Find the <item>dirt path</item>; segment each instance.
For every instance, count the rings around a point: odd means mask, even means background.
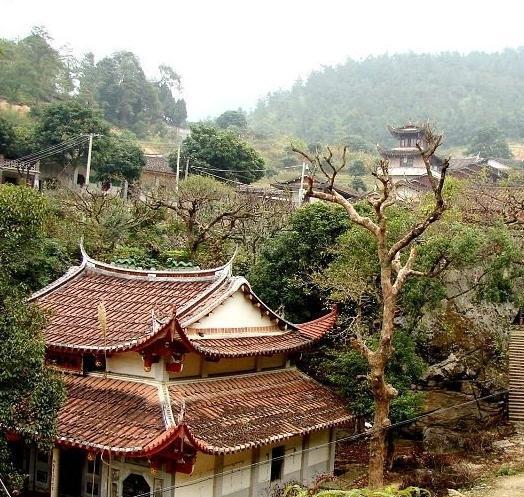
[[[465,496],[470,497],[524,497],[524,474],[519,474],[517,475],[499,477],[480,487],[476,488],[464,493]]]

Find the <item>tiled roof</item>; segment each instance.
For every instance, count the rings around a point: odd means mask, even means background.
[[[157,386],[148,384],[98,376],[82,377],[65,373],[63,377],[67,390],[67,400],[58,413],[58,431],[59,443],[90,449],[110,449],[114,452],[140,454],[152,452],[173,438],[173,430],[166,428]]]
[[[141,271],[115,267],[92,260],[86,257],[82,265],[70,271],[63,277],[34,295],[33,299],[40,307],[50,312],[45,332],[46,346],[51,349],[73,352],[118,352],[141,349],[162,337],[167,337],[172,328],[170,324],[175,320],[178,335],[172,335],[171,339],[181,341],[188,348],[212,358],[223,357],[239,357],[253,355],[270,355],[286,351],[290,352],[306,347],[322,336],[334,325],[336,318],[335,311],[318,320],[300,325],[295,325],[284,320],[257,298],[244,278],[231,276],[231,264],[212,270],[156,271]],[[209,314],[214,309],[239,290],[274,323],[274,330],[269,337],[263,325],[258,333],[254,327],[242,338],[230,336],[223,337],[208,337],[204,340],[187,331],[187,327]],[[107,330],[104,337],[99,316],[99,306],[103,302],[106,313]]]
[[[350,422],[353,418],[346,409],[343,401],[328,389],[296,370],[277,371],[217,379],[208,379],[180,384],[170,384],[169,391],[173,402],[178,406],[181,398],[184,398],[185,406],[184,423],[192,441],[198,449],[204,452],[216,454],[233,452],[280,441],[292,437]]]
[[[95,451],[109,451],[134,457],[148,456],[161,452],[178,438],[187,437],[198,450],[208,453],[228,453],[276,442],[292,437],[350,422],[353,418],[346,409],[344,402],[330,390],[296,370],[285,369],[274,371],[162,384],[125,380],[99,374],[84,377],[65,373],[64,380],[68,392],[67,400],[58,413],[58,443]]]
[[[45,331],[46,343],[48,347],[82,351],[108,350],[113,351],[132,349],[147,341],[158,333],[177,311],[190,308],[193,302],[212,292],[214,287],[228,277],[228,268],[224,267],[213,270],[162,271],[152,272],[121,269],[84,259],[83,265],[48,287],[35,294],[33,300],[50,314]],[[103,300],[106,311],[107,335],[103,336],[98,315],[98,307]]]
[[[322,338],[328,330],[334,327],[336,322],[338,313],[336,307],[333,307],[331,312],[315,320],[300,324],[297,325],[297,326],[303,335],[310,339],[316,340]]]
[[[169,174],[174,175],[175,173],[170,166],[166,157],[162,155],[145,154],[146,163],[144,169],[144,171],[148,172]]]
[[[233,357],[242,357],[258,355],[271,355],[284,352],[292,352],[305,349],[324,336],[335,324],[337,317],[337,312],[335,308],[329,313],[316,320],[296,326],[297,329],[266,336],[230,337],[226,336],[219,338],[200,338],[186,335],[193,349],[208,358]]]

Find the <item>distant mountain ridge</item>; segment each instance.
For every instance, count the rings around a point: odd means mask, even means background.
[[[478,129],[493,126],[500,127],[507,139],[521,140],[524,135],[524,47],[496,53],[473,52],[466,55],[449,52],[434,55],[413,53],[369,57],[361,61],[349,60],[343,64],[326,67],[312,73],[304,82],[299,81],[289,90],[275,91],[260,101],[249,117],[251,126],[258,132],[294,135],[310,143],[344,143],[360,137],[370,144],[391,141],[385,124],[399,125],[409,121],[430,121],[445,133],[446,144],[451,146],[466,144]]]

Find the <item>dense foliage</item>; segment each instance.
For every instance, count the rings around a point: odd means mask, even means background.
[[[306,81],[298,81],[291,89],[274,92],[260,102],[250,117],[254,130],[295,135],[311,143],[346,143],[360,137],[373,144],[390,140],[385,124],[400,125],[409,120],[422,121],[429,119],[446,132],[447,145],[468,144],[479,129],[498,125],[507,138],[524,138],[524,121],[518,109],[524,104],[524,95],[520,90],[524,72],[524,48],[491,54],[475,52],[465,55],[454,53],[385,55],[367,58],[361,61],[349,60],[337,66],[328,66],[312,73]]]
[[[157,131],[164,132],[166,126],[183,126],[187,116],[185,100],[181,97],[181,76],[170,67],[163,65],[159,67],[160,78],[148,81],[136,55],[126,51],[118,52],[96,62],[91,52],[79,60],[52,47],[52,38],[41,28],[33,28],[30,35],[18,41],[0,39],[0,96],[11,102],[32,105],[66,99],[76,94],[84,106],[100,110],[106,120],[113,124],[130,129],[139,135]]]
[[[264,161],[258,153],[232,129],[222,130],[211,125],[202,123],[191,126],[191,134],[184,140],[182,148],[182,159],[184,164],[188,160],[190,171],[197,174],[208,174],[216,177],[243,183],[250,183],[262,177],[264,173]],[[171,167],[176,168],[177,156],[174,152],[169,158]]]
[[[371,490],[366,488],[362,489],[340,490],[318,490],[305,488],[297,484],[292,484],[286,488],[282,497],[431,497],[431,493],[426,490],[414,487],[410,487],[403,489],[399,489],[393,486],[384,488],[379,490]]]
[[[15,431],[27,441],[34,441],[44,448],[52,442],[55,434],[55,418],[57,410],[63,401],[65,393],[59,378],[47,369],[44,363],[44,341],[42,331],[46,316],[34,306],[26,301],[28,286],[43,283],[36,276],[28,274],[36,261],[42,257],[46,238],[45,225],[49,212],[46,201],[36,192],[26,187],[2,185],[0,189],[0,303],[0,395],[0,423],[4,430]],[[8,448],[2,436],[0,442],[0,476],[11,489],[18,489],[22,482],[11,462]]]
[[[490,127],[481,129],[475,134],[470,143],[467,153],[471,155],[479,155],[482,157],[512,158],[512,153],[507,143],[501,130],[495,127]]]
[[[288,223],[279,234],[270,239],[263,245],[257,263],[251,268],[249,279],[258,295],[273,308],[283,310],[288,318],[296,323],[318,317],[325,303],[327,295],[314,279],[315,273],[323,271],[334,258],[334,247],[339,236],[348,229],[349,223],[342,209],[320,203],[313,203],[293,213]]]
[[[96,174],[96,180],[107,181],[125,179],[129,181],[138,180],[145,163],[144,154],[133,135],[128,132],[117,133],[113,132],[98,110],[85,106],[77,97],[61,102],[55,102],[34,108],[29,116],[21,123],[14,123],[7,119],[0,117],[0,152],[9,158],[16,158],[50,148],[54,150],[51,156],[41,159],[41,163],[50,163],[60,167],[73,166],[82,166],[86,164],[88,151],[87,142],[87,135],[92,133],[94,137],[92,152],[92,168]],[[70,144],[66,148],[63,144]]]

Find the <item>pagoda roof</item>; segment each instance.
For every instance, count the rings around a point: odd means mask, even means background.
[[[400,136],[411,135],[415,135],[426,132],[426,126],[422,126],[416,125],[412,123],[407,123],[406,125],[399,127],[395,127],[388,125],[388,130],[394,137]]]
[[[64,381],[68,392],[67,399],[58,414],[58,444],[135,457],[152,456],[168,449],[177,440],[186,439],[199,451],[211,454],[230,453],[287,439],[299,435],[351,422],[354,418],[346,409],[345,404],[336,394],[295,369],[278,370],[225,377],[162,383],[144,380],[121,379],[100,373],[83,376],[64,374]]]
[[[355,418],[347,411],[344,401],[330,390],[297,370],[288,369],[276,371],[216,379],[199,380],[182,385],[174,384],[168,386],[171,396],[182,394],[185,401],[186,413],[184,419],[190,437],[197,449],[207,453],[216,454],[230,453],[277,442],[300,435],[350,422]]]
[[[421,153],[419,149],[415,147],[403,147],[385,148],[379,145],[377,146],[378,150],[381,156],[385,158],[392,157],[412,157],[421,156]]]
[[[168,425],[164,419],[164,413],[159,393],[159,389],[157,385],[106,377],[101,375],[84,377],[65,373],[62,377],[67,391],[67,399],[58,414],[57,428],[59,444],[93,450],[110,450],[114,453],[121,453],[131,456],[139,456],[152,454],[161,450],[179,435],[180,427]]]
[[[231,275],[231,262],[218,268],[203,270],[197,269],[164,271],[140,270],[117,267],[90,259],[84,251],[81,266],[73,267],[61,278],[33,295],[32,300],[50,314],[45,330],[46,347],[53,350],[81,353],[112,353],[143,349],[161,339],[178,342],[187,350],[196,352],[210,358],[270,355],[286,351],[291,352],[308,347],[332,328],[336,320],[336,312],[332,311],[324,317],[309,323],[294,324],[279,316],[258,298],[244,278]],[[239,290],[274,324],[269,331],[261,327],[235,329],[225,328],[210,334],[199,328],[197,333],[188,328],[208,315]],[[98,312],[102,301],[106,312],[106,334],[102,332]]]
[[[210,359],[225,357],[241,357],[265,355],[272,355],[285,352],[289,353],[307,348],[320,338],[335,325],[337,318],[337,311],[334,307],[331,312],[313,321],[297,325],[287,331],[274,333],[262,337],[258,328],[244,328],[234,337],[213,338],[212,332],[209,338],[190,337],[183,331],[185,340],[190,348]],[[198,329],[199,334],[206,335],[206,329]],[[238,336],[252,332],[252,336]]]

